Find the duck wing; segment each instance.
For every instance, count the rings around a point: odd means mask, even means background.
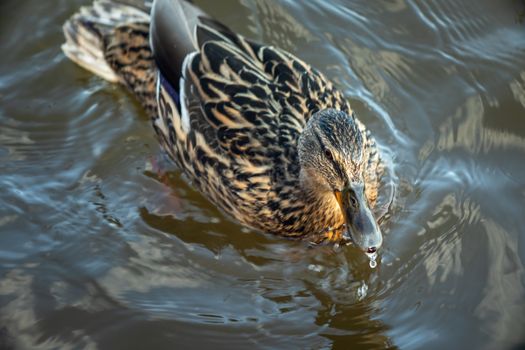
[[[297,140],[310,116],[321,109],[332,108],[351,113],[349,105],[338,90],[319,72],[296,57],[275,47],[258,44],[230,32],[220,32],[213,28],[203,25],[198,25],[197,32],[199,51],[187,57],[183,70],[184,89],[186,98],[185,104],[194,106],[199,104],[201,109],[193,108],[190,117],[191,130],[205,130],[215,149],[219,149],[235,156],[249,158],[251,162],[268,163],[269,158],[275,162],[278,157],[284,164],[295,161]],[[216,136],[214,140],[211,130],[215,131]]]
[[[193,183],[209,196],[223,209],[241,221],[256,226],[265,222],[260,216],[275,216],[268,206],[269,197],[277,198],[276,193],[282,194],[290,189],[298,189],[299,165],[297,150],[297,141],[311,115],[322,109],[333,108],[352,114],[349,104],[331,82],[315,69],[286,51],[274,47],[253,42],[235,33],[200,11],[193,18],[185,12],[179,1],[157,0],[155,4],[176,2],[176,18],[167,14],[168,5],[159,12],[154,10],[152,16],[152,46],[160,74],[158,98],[160,121],[153,122],[165,148],[184,170]],[[159,22],[157,12],[172,21]],[[170,24],[183,31],[170,30]],[[165,27],[160,28],[159,23],[164,23]],[[258,227],[267,230],[272,228]]]
[[[151,12],[150,38],[151,46],[155,56],[158,69],[160,70],[165,78],[172,82],[173,86],[178,89],[179,80],[182,75],[182,64],[187,55],[197,50],[199,46],[196,39],[195,30],[198,24],[204,23],[219,30],[229,31],[229,29],[213,19],[200,9],[189,2],[184,0],[156,0],[153,4]]]

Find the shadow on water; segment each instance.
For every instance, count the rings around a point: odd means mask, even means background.
[[[146,175],[161,181],[170,193],[169,198],[177,203],[169,202],[170,210],[166,210],[162,204],[152,210],[142,207],[139,211],[143,222],[162,233],[167,233],[177,238],[176,246],[185,245],[190,251],[185,254],[186,266],[197,262],[206,270],[210,269],[217,280],[230,280],[233,285],[241,285],[243,293],[248,292],[256,303],[266,305],[268,312],[244,318],[273,329],[276,315],[288,327],[302,329],[308,322],[318,326],[307,338],[310,345],[316,334],[329,339],[334,347],[351,345],[360,348],[392,346],[384,332],[389,328],[379,320],[373,320],[377,307],[373,297],[366,295],[377,285],[377,271],[369,268],[366,259],[360,251],[351,247],[335,247],[330,246],[312,247],[304,243],[288,241],[244,229],[224,216],[214,208],[209,208],[204,216],[188,217],[189,207],[201,208],[207,206],[207,200],[195,193],[186,193],[180,190],[181,177],[178,172],[167,172],[160,176],[146,171]],[[194,315],[196,322],[230,324],[232,315],[213,313],[209,310],[206,314]],[[231,308],[238,307],[238,300],[233,296],[225,300],[226,304],[234,303]],[[295,332],[285,334],[297,341]],[[174,262],[168,262],[172,266],[181,265]],[[186,208],[179,213],[175,208]],[[244,323],[237,317],[235,323]]]

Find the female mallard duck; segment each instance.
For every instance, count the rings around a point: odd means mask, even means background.
[[[83,8],[64,24],[66,40],[63,49],[66,55],[78,64],[110,81],[123,83],[135,94],[149,114],[161,145],[200,191],[219,207],[245,225],[270,233],[287,237],[307,239],[314,242],[352,240],[360,249],[372,254],[382,245],[382,235],[372,212],[378,193],[381,163],[374,139],[358,119],[340,92],[322,74],[286,51],[254,42],[234,33],[190,3],[179,0],[154,0],[150,15],[145,7],[139,8],[103,0],[96,0],[92,7]]]

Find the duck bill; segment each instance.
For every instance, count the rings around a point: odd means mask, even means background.
[[[348,235],[356,246],[365,252],[370,253],[374,253],[382,244],[382,234],[370,208],[368,201],[365,195],[363,187],[353,187],[352,189],[347,188],[342,191],[336,191],[335,194],[337,200],[343,213],[347,228]]]

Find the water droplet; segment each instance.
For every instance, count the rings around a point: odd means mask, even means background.
[[[377,265],[376,259],[377,257],[377,252],[373,252],[375,253],[366,253],[370,261],[369,260],[369,264],[370,268],[374,269]]]
[[[318,265],[310,264],[308,267],[309,270],[317,272],[321,272],[322,271],[322,267]]]
[[[360,301],[364,299],[367,295],[368,288],[367,284],[363,282],[363,284],[358,288],[357,293],[357,297]]]

